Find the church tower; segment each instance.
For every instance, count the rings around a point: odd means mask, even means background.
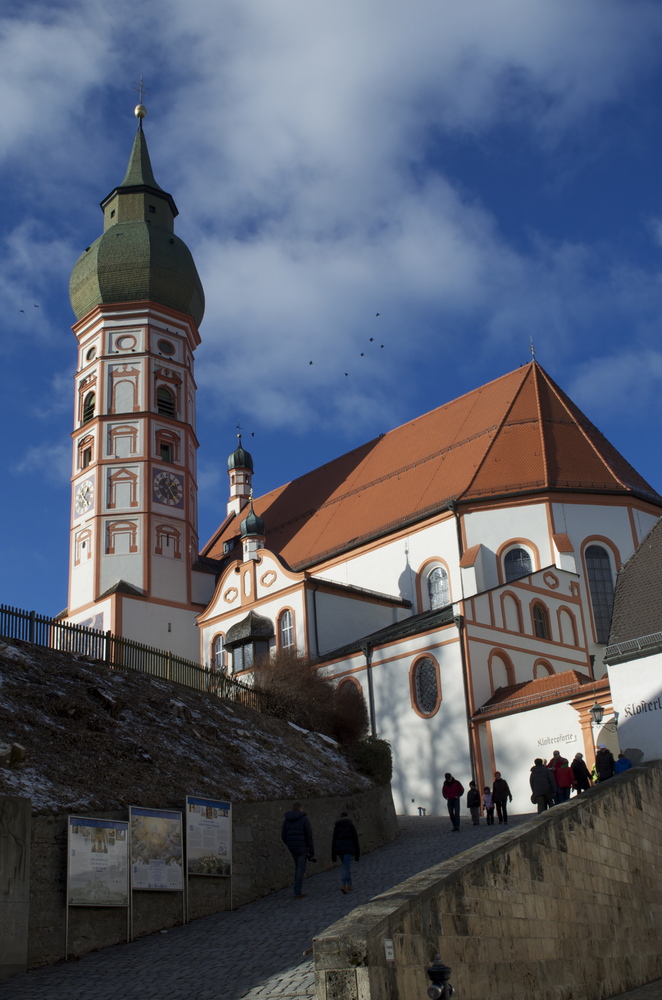
[[[198,660],[199,638],[195,619],[213,593],[214,576],[198,563],[194,352],[200,341],[198,330],[204,311],[204,295],[192,254],[173,231],[177,208],[171,195],[162,190],[154,178],[143,128],[144,108],[141,103],[135,111],[139,124],[124,181],[103,200],[104,232],[78,259],[70,279],[70,298],[77,321],[73,328],[78,340],[73,441],[72,500],[68,619]]]

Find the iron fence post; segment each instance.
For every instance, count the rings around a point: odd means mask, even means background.
[[[35,628],[36,612],[32,609],[29,614],[29,637],[28,641],[31,643],[35,643]]]

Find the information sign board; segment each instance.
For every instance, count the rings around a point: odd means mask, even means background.
[[[189,875],[231,876],[232,834],[232,803],[187,796],[186,802],[187,852],[187,871]]]
[[[129,906],[128,821],[69,816],[68,833],[67,901],[72,906]]]
[[[130,817],[131,879],[132,889],[143,890],[158,890],[183,891],[182,848],[182,828],[180,812],[131,806],[129,812]]]

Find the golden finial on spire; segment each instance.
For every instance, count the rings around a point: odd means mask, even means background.
[[[147,112],[143,102],[143,96],[149,93],[149,89],[143,84],[143,77],[141,73],[139,84],[137,81],[133,86],[133,89],[139,92],[140,99],[140,103],[135,107],[134,112],[135,116],[141,121],[146,116]]]

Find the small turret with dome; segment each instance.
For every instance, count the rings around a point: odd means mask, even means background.
[[[254,469],[252,455],[242,447],[242,437],[241,432],[237,434],[238,442],[237,448],[229,456],[227,462],[228,473],[230,478],[230,499],[227,505],[227,514],[233,513],[237,515],[245,508],[251,495],[252,485],[252,476]]]
[[[255,513],[253,506],[252,491],[249,500],[250,510],[247,516],[242,522],[240,528],[240,534],[242,542],[243,554],[244,561],[259,558],[258,550],[263,548],[266,540],[265,531],[265,523],[263,519]]]
[[[141,102],[134,110],[139,123],[124,180],[100,203],[104,214],[104,232],[79,258],[72,271],[70,282],[70,299],[76,318],[81,319],[97,305],[109,303],[152,301],[192,317],[198,327],[204,315],[204,292],[191,254],[185,243],[174,234],[174,220],[178,213],[173,197],[158,185],[154,177],[142,124],[147,111]]]

